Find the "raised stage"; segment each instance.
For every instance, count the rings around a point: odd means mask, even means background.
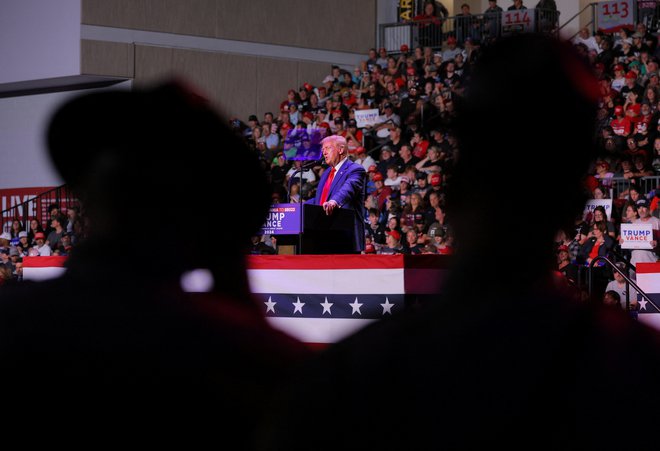
[[[435,255],[410,256],[406,255],[304,255],[270,256],[247,256],[249,281],[253,292],[258,301],[263,303],[264,313],[272,325],[305,342],[315,344],[327,344],[335,342],[371,323],[396,314],[427,298],[441,293],[451,260],[451,256]],[[59,276],[65,271],[64,264],[66,257],[25,257],[24,262],[24,279],[29,280],[42,280]],[[637,284],[660,306],[660,263],[638,263]],[[660,330],[660,312],[647,302],[640,301],[639,320]]]

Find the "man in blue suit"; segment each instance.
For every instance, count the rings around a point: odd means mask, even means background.
[[[341,136],[333,135],[325,138],[322,142],[322,153],[326,163],[330,166],[321,176],[315,198],[310,203],[322,206],[327,215],[331,215],[336,208],[344,208],[351,209],[355,212],[354,233],[356,246],[353,250],[358,252],[364,250],[364,192],[366,173],[361,165],[353,162],[349,159],[346,140]]]

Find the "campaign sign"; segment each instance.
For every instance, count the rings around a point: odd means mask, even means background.
[[[301,215],[300,213],[301,209],[299,204],[291,203],[284,203],[282,204],[277,204],[270,207],[266,222],[262,227],[262,233],[265,235],[285,235],[298,234],[301,227]]]
[[[354,114],[356,122],[358,128],[362,128],[368,126],[373,126],[378,123],[379,113],[379,109],[369,109],[367,110],[356,110]]]
[[[621,247],[624,249],[653,249],[651,242],[653,239],[653,230],[651,224],[621,224],[621,236],[623,240]]]
[[[612,216],[612,199],[591,199],[587,201],[585,207],[583,217],[587,219],[591,219],[594,209],[598,206],[602,206],[605,210],[607,215],[608,221]]]
[[[596,3],[596,11],[597,29],[606,33],[610,33],[615,32],[623,28],[633,29],[635,24],[634,15],[634,0],[617,0],[615,1],[605,1]]]
[[[309,132],[305,129],[299,128],[295,128],[288,131],[283,146],[284,155],[287,160],[318,160],[321,156],[321,142],[325,136],[325,128],[316,129]]]

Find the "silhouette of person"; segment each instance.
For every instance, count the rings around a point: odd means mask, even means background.
[[[627,318],[623,312],[575,301],[565,294],[553,278],[553,234],[584,208],[580,181],[594,155],[595,79],[568,45],[541,35],[522,35],[503,39],[487,48],[478,62],[456,128],[462,146],[448,200],[457,242],[456,261],[442,295],[426,307],[374,324],[326,351],[294,384],[287,402],[281,404],[273,440],[262,449],[296,450],[369,449],[387,450],[458,449],[639,449],[657,439],[650,434],[614,426],[612,418],[643,418],[649,425],[660,419],[659,396],[655,391],[635,392],[630,384],[647,384],[660,378],[660,350],[657,333]],[[538,221],[520,221],[520,208],[545,202],[552,204],[553,213]],[[503,246],[500,238],[519,228],[521,234],[515,245]],[[528,160],[542,158],[543,164],[529,171]],[[484,198],[483,185],[474,180],[493,180]],[[554,118],[562,116],[562,130],[556,130]],[[534,240],[528,239],[531,224]]]
[[[8,389],[4,402],[13,419],[24,421],[29,410],[29,427],[43,432],[49,427],[73,441],[90,436],[106,441],[148,438],[150,444],[167,442],[180,435],[191,441],[209,439],[232,444],[232,449],[246,449],[262,407],[294,364],[307,355],[301,344],[269,327],[258,304],[250,297],[243,254],[250,244],[250,237],[263,225],[270,202],[269,186],[256,158],[201,96],[177,81],[146,90],[99,92],[82,95],[62,105],[53,116],[47,135],[51,158],[64,179],[81,197],[91,223],[91,236],[72,251],[65,276],[47,282],[27,284],[3,292],[0,307],[0,379]],[[220,246],[192,246],[184,240],[192,222],[199,229],[230,237]],[[184,293],[181,278],[200,270],[212,277],[208,292]],[[245,202],[226,202],[218,199],[217,179],[220,173],[228,186],[242,186]],[[241,174],[250,174],[250,184],[242,183]]]

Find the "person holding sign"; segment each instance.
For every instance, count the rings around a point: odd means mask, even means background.
[[[660,229],[660,219],[659,219],[650,215],[649,201],[643,198],[637,201],[636,204],[639,217],[633,224],[648,224],[652,225],[653,231],[653,239],[651,242],[652,250],[638,249],[632,250],[630,263],[635,266],[640,262],[656,262],[658,259],[655,249],[657,245],[658,240],[657,236]],[[623,242],[623,238],[621,238],[621,242]]]

